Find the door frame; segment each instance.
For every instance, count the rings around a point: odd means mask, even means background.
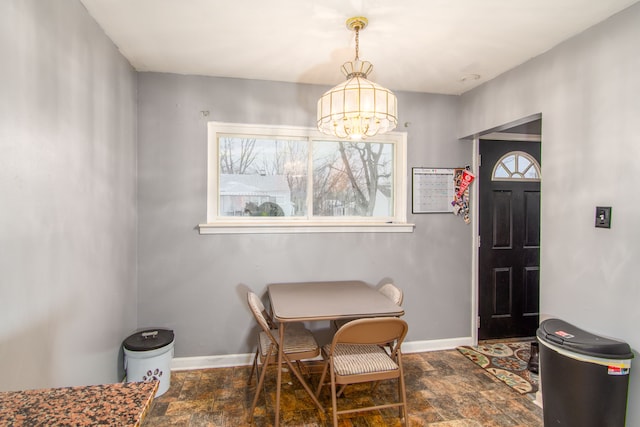
[[[471,272],[472,276],[471,285],[471,335],[472,345],[478,345],[479,311],[479,209],[479,188],[482,184],[479,179],[475,181],[475,188],[472,189],[472,198],[473,202],[470,207],[471,215],[472,238],[471,257]],[[500,139],[499,134],[502,131],[537,120],[542,119],[542,113],[537,113],[475,134],[465,139],[472,138],[472,169],[477,175],[480,163],[479,142],[481,137],[495,139]],[[509,138],[514,139],[513,134]],[[538,288],[542,288],[541,282]]]

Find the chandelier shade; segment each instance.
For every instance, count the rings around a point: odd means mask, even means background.
[[[371,63],[359,60],[359,32],[367,23],[366,18],[358,17],[347,20],[347,26],[356,31],[356,60],[343,64],[342,71],[348,79],[323,94],[318,101],[317,110],[317,126],[322,133],[344,139],[359,140],[393,130],[397,124],[397,100],[393,92],[367,79],[373,67]]]

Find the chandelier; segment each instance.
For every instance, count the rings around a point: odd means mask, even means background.
[[[359,31],[365,28],[368,22],[367,18],[361,17],[354,17],[346,21],[347,28],[355,32],[355,61],[345,62],[341,68],[347,80],[324,93],[318,101],[317,120],[318,128],[322,133],[344,139],[358,140],[391,131],[397,126],[397,102],[396,97],[390,90],[366,79],[373,68],[371,62],[359,60]]]

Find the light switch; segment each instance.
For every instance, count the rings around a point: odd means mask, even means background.
[[[595,223],[595,227],[602,228],[611,228],[611,207],[596,207]]]

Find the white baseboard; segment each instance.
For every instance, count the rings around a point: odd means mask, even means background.
[[[252,363],[253,353],[245,354],[219,355],[206,356],[173,358],[171,364],[171,370],[175,371],[199,369],[218,368],[249,365]],[[416,341],[407,342],[403,343],[403,353],[412,353],[454,349],[459,346],[468,345],[474,345],[472,336],[456,338],[436,340]]]
[[[249,354],[216,355],[209,356],[189,357],[173,358],[171,364],[171,370],[174,371],[228,367],[249,365],[252,363],[253,353],[247,353]]]
[[[540,390],[539,389],[536,393],[534,403],[541,408],[543,408],[543,405],[542,394]]]
[[[411,353],[424,352],[454,349],[459,346],[474,345],[473,337],[460,337],[458,338],[453,338],[436,340],[414,341],[406,342],[402,344],[402,351],[406,354]]]

